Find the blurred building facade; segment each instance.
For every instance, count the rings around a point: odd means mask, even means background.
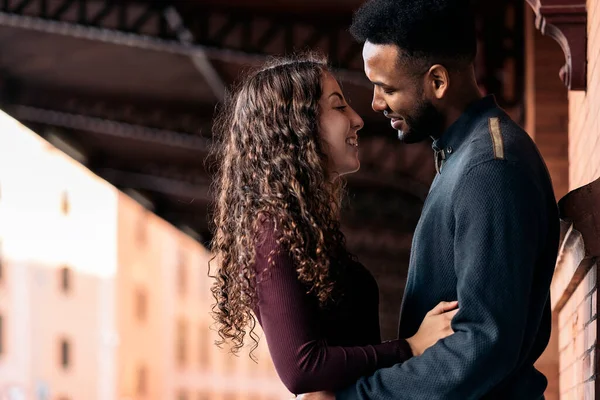
[[[153,399],[194,400],[275,400],[291,396],[277,378],[264,339],[256,351],[258,365],[250,359],[247,350],[235,357],[215,346],[210,311],[212,301],[207,266],[210,254],[200,243],[145,209],[142,205],[104,181],[4,113],[0,115],[0,398],[14,400],[149,400]]]

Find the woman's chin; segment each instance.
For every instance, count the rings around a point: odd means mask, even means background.
[[[354,165],[349,165],[340,176],[345,175],[351,174],[356,172],[359,171],[360,167],[360,162],[357,161]]]
[[[329,173],[330,178],[331,176],[331,181],[334,181],[339,178],[345,175],[351,174],[357,172],[360,168],[360,163],[357,159],[356,162],[347,165],[343,168],[339,168],[336,170]]]

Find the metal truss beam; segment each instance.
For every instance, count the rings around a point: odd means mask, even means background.
[[[168,1],[60,0],[3,0],[0,4],[0,25],[16,27],[189,56],[204,75],[218,97],[222,87],[213,68],[207,60],[253,64],[263,62],[268,55],[287,54],[308,49],[319,49],[328,55],[341,80],[362,86],[372,87],[362,73],[361,46],[352,39],[347,31],[350,17],[332,21],[284,16],[273,14],[203,7],[186,12],[180,11]],[[524,0],[508,0],[489,6],[480,6],[477,10],[482,53],[478,58],[479,81],[488,91],[496,94],[500,104],[507,108],[522,103],[524,58],[523,37]],[[506,73],[510,65],[515,69]],[[168,18],[175,15],[180,18]]]
[[[72,130],[82,133],[88,132],[160,145],[168,148],[198,151],[204,155],[208,154],[212,143],[210,138],[179,131],[153,128],[142,124],[135,124],[83,114],[59,111],[25,105],[10,104],[5,106],[7,112],[23,122],[35,123]],[[390,217],[406,219],[406,214],[410,214],[408,223],[412,224],[412,216],[419,215],[420,207],[428,192],[428,186],[407,176],[366,168],[347,177],[352,206],[349,215],[352,221],[359,219],[361,214],[371,212],[373,204],[377,204],[377,213],[372,217],[378,221],[389,221]],[[202,171],[185,172],[172,165],[178,178],[189,181],[198,179]],[[147,173],[150,175],[156,175],[169,170],[169,166],[163,165]],[[389,194],[383,196],[376,194],[383,189]],[[83,107],[80,111],[85,112],[87,108]],[[208,176],[208,171],[204,171],[203,175]]]
[[[9,104],[19,104],[43,109],[104,119],[108,120],[187,134],[207,137],[211,136],[212,121],[214,116],[214,106],[194,103],[175,103],[167,101],[152,101],[142,98],[124,98],[120,96],[95,96],[89,93],[67,91],[53,88],[26,86],[18,84],[13,84],[13,93],[4,100]]]
[[[76,131],[79,135],[88,132],[105,135],[109,137],[122,138],[163,146],[167,148],[197,151],[205,155],[209,153],[212,140],[209,136],[200,136],[199,133],[210,128],[210,120],[208,116],[194,119],[186,114],[171,114],[159,106],[138,106],[134,103],[110,101],[66,94],[62,97],[54,97],[50,91],[45,98],[53,104],[61,104],[61,110],[51,109],[45,103],[40,106],[27,104],[29,98],[38,91],[31,91],[26,96],[20,96],[19,100],[25,100],[26,104],[10,103],[4,105],[5,110],[14,117],[24,122],[33,123]],[[352,197],[350,215],[357,213],[370,212],[373,204],[378,204],[376,220],[387,221],[390,215],[396,215],[401,218],[408,213],[418,215],[420,207],[428,192],[428,185],[414,179],[407,175],[388,171],[384,172],[377,168],[365,165],[360,171],[347,177],[349,190]],[[181,172],[175,164],[173,167],[182,180],[198,179],[199,174],[209,175],[208,171]],[[167,170],[169,166],[164,165],[149,174],[154,175]],[[385,147],[387,152],[400,152],[400,148]],[[379,153],[373,154],[367,152],[364,157],[382,157]],[[389,195],[377,197],[377,192],[385,190]],[[392,157],[403,158],[402,153]],[[363,143],[368,146],[368,138]],[[351,220],[360,219],[358,215]],[[169,130],[163,127],[174,127]]]
[[[56,34],[188,56],[192,58],[202,55],[214,60],[250,64],[263,62],[270,54],[288,54],[298,51],[319,48],[327,54],[340,79],[354,84],[371,87],[362,72],[361,46],[352,40],[347,31],[347,24],[318,23],[288,19],[284,20],[273,15],[250,15],[246,12],[220,11],[206,9],[193,15],[185,15],[182,24],[170,24],[166,17],[171,4],[161,1],[145,3],[130,1],[96,0],[5,0],[0,3],[0,25]]]
[[[196,199],[204,203],[210,201],[209,189],[207,185],[194,184],[189,182],[153,175],[120,170],[108,168],[99,168],[95,170],[98,175],[117,186],[123,187],[136,190],[141,190],[160,193],[169,196],[185,199],[190,202]]]
[[[90,132],[117,137],[137,140],[167,146],[173,148],[180,148],[199,151],[205,153],[209,152],[210,139],[183,133],[120,122],[99,118],[50,110],[22,105],[7,105],[6,111],[20,121],[36,123],[85,132]]]
[[[205,51],[200,48],[189,57],[198,71],[202,74],[218,101],[222,101],[225,95],[226,85],[208,58]],[[194,36],[189,29],[187,29],[179,12],[173,6],[169,6],[164,11],[164,17],[169,24],[170,28],[176,32],[179,41],[185,45],[192,45],[195,40]]]

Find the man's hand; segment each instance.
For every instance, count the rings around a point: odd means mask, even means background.
[[[302,394],[297,397],[298,400],[335,400],[335,394],[331,392],[322,391],[320,392],[314,392],[310,393]]]

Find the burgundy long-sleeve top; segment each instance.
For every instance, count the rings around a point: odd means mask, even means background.
[[[346,261],[345,274],[337,281],[339,292],[343,293],[339,300],[321,308],[315,295],[307,294],[308,289],[299,279],[291,256],[279,248],[276,241],[277,235],[272,225],[265,224],[256,247],[257,304],[254,311],[265,334],[270,353],[279,376],[290,392],[297,394],[323,390],[337,390],[345,387],[363,376],[372,374],[377,369],[392,366],[413,356],[408,343],[402,339],[381,343],[378,310],[378,287],[374,278],[362,264],[351,260]],[[276,250],[273,266],[268,266],[268,257],[272,250]]]

